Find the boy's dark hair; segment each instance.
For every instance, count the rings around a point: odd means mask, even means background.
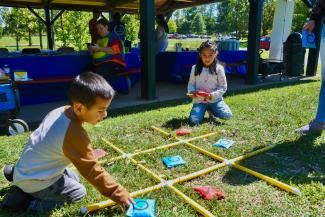
[[[105,18],[100,18],[96,23],[96,25],[100,24],[104,26],[109,26],[109,23],[107,19]]]
[[[215,42],[211,40],[208,40],[204,42],[203,41],[198,50],[200,55],[203,49],[210,49],[214,51],[214,52],[218,52],[218,48],[216,43]],[[196,64],[195,71],[195,76],[200,75],[203,67],[203,63],[201,58],[199,55],[198,63]],[[209,67],[209,70],[211,74],[212,74],[216,73],[216,69],[217,59],[215,58],[213,62]]]
[[[75,78],[70,86],[70,89],[68,94],[69,102],[72,106],[73,102],[79,102],[88,108],[89,108],[94,104],[96,97],[100,97],[104,99],[111,99],[113,98],[115,93],[113,89],[103,77],[99,75],[92,72],[85,72],[75,77]]]

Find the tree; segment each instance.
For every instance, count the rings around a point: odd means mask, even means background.
[[[139,33],[140,23],[140,19],[139,15],[132,15],[126,14],[122,17],[122,21],[125,25],[126,33],[126,39],[135,42],[133,41],[137,41]]]
[[[271,33],[273,25],[273,21],[274,17],[275,7],[276,1],[274,0],[266,0],[264,3],[263,13],[262,30],[262,35],[268,35]]]
[[[63,17],[59,21],[56,21],[54,25],[56,35],[56,39],[58,43],[59,41],[60,46],[71,46],[78,49],[79,50],[85,49],[86,48],[85,44],[90,41],[90,37],[88,29],[88,23],[92,16],[91,13],[87,12],[73,11],[69,11],[64,13]]]
[[[195,32],[197,34],[206,34],[206,28],[202,13],[197,13],[194,17],[193,21],[192,19],[191,28],[192,32]]]
[[[19,50],[19,42],[21,39],[24,32],[20,27],[20,23],[21,13],[20,9],[16,8],[12,8],[12,9],[5,10],[2,14],[5,25],[4,28],[4,34],[8,35],[12,35],[15,36],[16,44],[16,49]]]
[[[32,46],[32,35],[37,33],[38,29],[37,17],[30,12],[29,10],[24,8],[25,9],[21,9],[21,11],[20,28],[26,29],[25,30],[26,32],[22,35],[24,40],[25,39],[28,40],[29,44],[29,46]]]
[[[219,33],[227,34],[231,34],[236,31],[236,37],[239,38],[246,35],[248,28],[249,5],[249,4],[248,0],[236,1],[238,0],[228,0],[230,1],[225,1],[221,3],[217,6],[218,10],[217,21],[217,28]]]
[[[293,17],[292,26],[292,31],[296,32],[300,32],[301,31],[304,24],[307,20],[310,14],[308,7],[301,1],[296,1],[295,4],[295,9]]]
[[[175,20],[171,19],[170,19],[168,23],[169,31],[170,33],[174,33],[177,32],[177,25]]]
[[[55,27],[56,39],[61,43],[63,47],[67,47],[71,45],[70,32],[70,30],[67,25],[69,25],[67,21],[65,19],[66,16],[71,16],[66,13],[63,13],[60,17],[56,22]]]

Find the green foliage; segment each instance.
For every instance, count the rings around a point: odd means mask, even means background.
[[[248,29],[249,5],[249,0],[244,0],[240,1],[236,0],[230,0],[217,3],[195,7],[176,10],[168,23],[170,32],[177,32],[181,34],[187,34],[191,33],[212,35],[217,34],[232,35],[241,38],[247,37]],[[72,46],[78,49],[85,49],[85,42],[89,41],[88,21],[92,18],[92,13],[72,11],[66,11],[55,23],[54,27],[56,47],[63,46]],[[17,46],[23,40],[29,41],[29,45],[32,45],[32,35],[39,35],[39,22],[35,16],[27,9],[19,8],[12,8],[0,7],[0,35],[11,36],[16,37],[16,42]],[[270,35],[272,30],[273,20],[276,0],[264,0],[264,4],[262,26],[262,35]],[[138,38],[140,23],[138,14],[132,15],[126,14],[121,18],[126,27],[126,39],[137,42]],[[292,26],[292,31],[300,31],[309,14],[308,9],[302,1],[295,1],[295,8]],[[44,18],[44,10],[35,10],[39,15]],[[44,34],[45,26],[42,22],[40,28]],[[59,13],[56,10],[54,14]]]
[[[79,50],[86,49],[86,47],[85,43],[89,42],[90,40],[90,36],[88,27],[88,23],[91,18],[92,18],[92,14],[88,12],[73,11],[69,11],[64,13],[62,19],[59,19],[55,24],[56,40],[60,45],[65,46],[71,46],[76,48]]]
[[[293,17],[292,26],[292,31],[296,32],[300,32],[301,31],[304,24],[307,20],[310,14],[308,7],[301,1],[296,1],[295,4],[295,9]]]
[[[205,34],[206,32],[206,27],[203,16],[201,13],[198,13],[194,16],[191,28],[192,32],[196,33],[197,34]]]
[[[131,41],[134,42],[138,40],[138,37],[140,25],[140,19],[139,15],[132,15],[126,14],[122,17],[122,21],[125,25],[126,31],[126,39]]]
[[[171,19],[170,19],[168,23],[169,31],[171,33],[177,32],[177,25],[175,20]]]
[[[276,1],[274,0],[268,0],[264,2],[263,12],[262,29],[262,35],[270,35],[273,25],[273,20],[274,16],[275,8]]]
[[[233,0],[229,0],[231,1],[225,1],[219,4],[218,6],[218,10],[217,25],[218,33],[226,34],[230,34],[235,36],[238,38],[240,38],[247,35],[248,25],[249,9],[249,5],[248,0],[239,1]]]

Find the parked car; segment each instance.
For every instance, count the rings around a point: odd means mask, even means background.
[[[189,34],[188,33],[187,38],[198,38],[200,37],[194,34]]]
[[[207,35],[201,35],[200,38],[203,39],[211,39],[211,37]]]
[[[173,35],[175,34],[167,34],[168,39],[174,39],[177,38]]]
[[[269,50],[270,48],[271,38],[268,36],[263,36],[262,38],[261,36],[260,43],[260,49],[262,49]]]

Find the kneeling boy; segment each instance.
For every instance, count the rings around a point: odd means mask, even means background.
[[[99,164],[93,153],[89,138],[82,125],[84,123],[96,124],[102,120],[107,116],[107,110],[114,95],[114,91],[104,78],[94,73],[86,72],[76,77],[72,83],[69,92],[69,99],[70,105],[58,108],[50,112],[44,119],[38,128],[31,134],[28,142],[18,161],[14,167],[6,166],[4,171],[6,178],[10,179],[13,172],[13,183],[16,189],[13,191],[18,195],[22,195],[27,194],[32,202],[28,206],[34,208],[38,207],[49,208],[68,202],[75,202],[81,200],[86,194],[86,190],[84,186],[80,184],[78,175],[72,170],[66,167],[71,163],[76,167],[81,175],[94,186],[103,195],[110,198],[121,205],[128,206],[132,200],[128,192],[111,177]],[[6,200],[1,205],[11,207],[10,202],[17,203],[14,193],[10,201]]]

